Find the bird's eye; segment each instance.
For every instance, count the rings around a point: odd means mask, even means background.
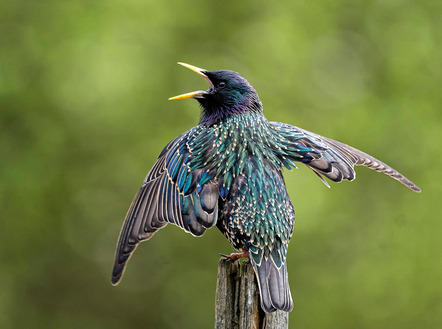
[[[218,86],[219,89],[223,89],[226,85],[227,84],[223,81],[222,81],[220,82],[219,82],[217,86]]]

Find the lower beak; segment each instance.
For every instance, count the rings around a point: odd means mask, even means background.
[[[203,96],[205,93],[205,91],[195,91],[193,92],[187,93],[172,97],[171,97],[167,100],[189,99],[187,98],[203,98]]]
[[[183,94],[169,98],[169,100],[187,99],[190,98],[203,98],[206,92],[204,91],[195,91],[189,93]],[[195,72],[201,76],[213,87],[212,83],[205,73],[208,72],[205,70],[189,64],[178,62],[178,64],[179,64],[186,67]]]

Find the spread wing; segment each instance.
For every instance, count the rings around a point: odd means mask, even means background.
[[[302,161],[322,179],[327,186],[329,186],[322,177],[326,177],[335,182],[340,182],[344,179],[350,181],[354,180],[356,175],[354,166],[365,166],[376,171],[381,172],[395,179],[415,192],[421,192],[420,188],[407,178],[391,167],[377,159],[361,151],[350,146],[332,139],[325,137],[319,135],[297,127],[282,123],[272,122],[276,129],[288,142],[287,148],[289,149],[299,145],[313,149],[307,154],[311,157],[305,157],[306,161]]]
[[[169,223],[173,224],[196,236],[201,236],[206,229],[216,224],[218,213],[218,201],[219,195],[218,184],[213,179],[214,173],[204,166],[204,153],[211,151],[201,142],[203,138],[198,138],[198,131],[194,128],[178,137],[168,144],[159,156],[157,161],[145,179],[140,189],[132,202],[125,219],[118,241],[112,277],[112,284],[117,284],[122,277],[126,264],[139,242],[149,239],[156,231]]]

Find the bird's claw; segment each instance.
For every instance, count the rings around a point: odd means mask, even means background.
[[[225,257],[223,258],[228,259],[234,261],[235,261],[241,258],[247,258],[248,256],[246,251],[244,250],[246,249],[241,249],[243,250],[242,253],[232,253],[229,255],[221,254],[220,252],[220,256]]]

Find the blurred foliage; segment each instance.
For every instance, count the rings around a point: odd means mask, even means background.
[[[424,192],[416,195],[388,177],[360,168],[356,182],[335,184],[328,190],[307,168],[285,175],[298,214],[289,254],[288,266],[295,307],[290,316],[290,328],[442,328],[441,204],[442,129],[442,2],[435,0],[349,1],[220,1],[80,0],[0,1],[0,194],[2,227],[0,231],[0,328],[213,328],[216,271],[219,252],[229,253],[232,248],[215,228],[198,240],[170,225],[138,249],[121,284],[116,288],[109,285],[115,243],[128,205],[160,151],[171,139],[198,123],[199,111],[195,101],[167,102],[169,96],[205,87],[204,80],[174,63],[182,61],[209,69],[232,69],[246,76],[260,94],[268,119],[293,124],[354,145],[392,165],[418,184]]]

